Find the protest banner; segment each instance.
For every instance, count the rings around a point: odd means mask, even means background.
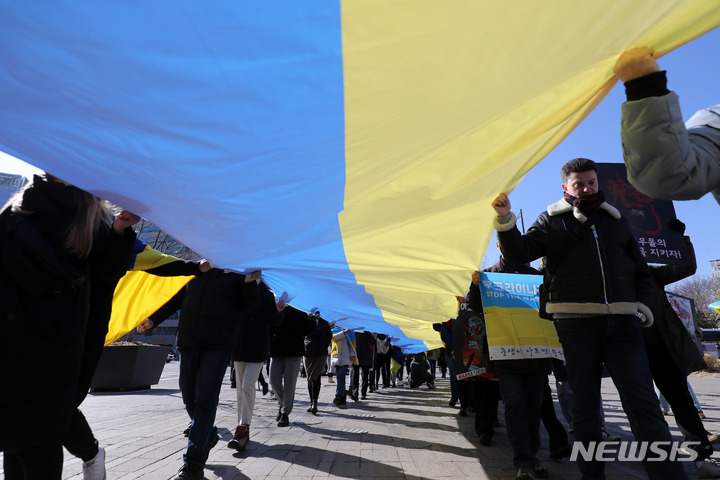
[[[553,323],[538,317],[539,306],[538,287],[544,278],[539,275],[529,275],[481,272],[480,287],[487,329],[490,360],[528,359],[533,358],[556,358],[564,361],[564,355]]]
[[[698,341],[696,332],[698,325],[695,310],[694,300],[690,298],[671,293],[666,292],[666,295],[670,304],[675,312],[694,341]]]
[[[453,359],[456,378],[460,380],[465,380],[481,378],[494,378],[495,376],[487,371],[489,360],[486,356],[487,349],[485,343],[485,323],[482,312],[473,311],[467,303],[461,303],[458,312],[457,318],[451,320],[453,347]]]
[[[621,214],[630,223],[633,234],[647,263],[682,265],[688,264],[687,254],[681,233],[668,229],[668,221],[677,218],[672,201],[653,199],[636,190],[627,180],[627,172],[624,163],[597,163],[599,189],[604,193],[606,201],[617,209]]]

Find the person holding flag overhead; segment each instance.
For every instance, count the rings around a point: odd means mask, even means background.
[[[350,395],[353,400],[366,399],[370,372],[373,360],[373,352],[375,345],[375,339],[370,332],[355,331],[357,359],[357,364],[353,364],[350,380]]]
[[[339,406],[347,405],[346,377],[349,367],[354,363],[353,361],[356,357],[355,347],[350,343],[354,340],[354,335],[352,331],[347,329],[343,330],[336,326],[337,331],[333,333],[332,340],[331,365],[335,368],[337,377],[336,394],[332,402]]]
[[[402,387],[403,383],[403,372],[405,365],[404,357],[405,357],[401,347],[397,345],[392,345],[390,350],[391,362],[390,370],[392,386],[395,387],[396,385],[396,380]]]
[[[648,47],[639,47],[627,51],[620,55],[612,71],[625,84],[627,100],[622,106],[621,133],[624,160],[627,167],[629,181],[640,191],[653,198],[681,200],[698,199],[710,191],[720,204],[720,104],[697,112],[684,124],[677,94],[668,90],[666,72],[660,70],[654,50]]]
[[[524,358],[520,359],[496,360],[490,362],[490,370],[497,375],[498,383],[479,380],[475,385],[475,405],[486,411],[476,415],[476,429],[482,446],[490,446],[493,433],[493,422],[497,414],[498,397],[502,395],[505,411],[505,422],[510,443],[513,450],[513,461],[516,469],[528,468],[536,478],[547,478],[549,474],[547,470],[537,458],[540,442],[539,428],[542,416],[543,389],[550,371],[550,361],[546,358]],[[483,272],[540,275],[539,271],[525,263],[511,263],[501,254],[498,262]],[[476,312],[484,312],[480,291],[480,271],[474,271],[467,296],[471,309]],[[483,339],[487,345],[487,336]],[[481,321],[484,327],[485,319]]]
[[[714,450],[709,439],[710,434],[705,428],[696,408],[687,378],[690,373],[708,368],[700,350],[673,308],[665,292],[665,286],[676,282],[695,274],[697,266],[693,245],[689,237],[684,235],[683,237],[689,261],[687,265],[650,265],[655,295],[651,307],[655,320],[652,326],[643,330],[643,336],[653,379],[659,392],[672,409],[677,423],[686,440],[699,442],[699,445],[689,446],[699,454],[694,463],[699,478],[720,478],[720,462],[710,458]],[[684,234],[686,225],[678,219],[671,219],[668,224],[669,229]]]
[[[328,352],[332,339],[331,325],[321,317],[319,310],[313,309],[309,315],[310,320],[315,324],[312,330],[305,338],[304,343],[304,357],[303,359],[307,377],[308,388],[310,400],[310,405],[307,411],[315,415],[318,413],[318,400],[321,387],[321,377],[327,363]]]
[[[265,283],[261,281],[260,272],[255,272],[248,277],[251,283],[257,285],[256,294],[254,298],[241,313],[237,335],[232,357],[235,368],[237,408],[238,419],[233,438],[228,444],[228,448],[233,448],[239,451],[244,450],[249,439],[249,430],[254,410],[256,394],[255,383],[269,356],[271,341],[271,325],[278,323],[280,313],[286,306],[282,299],[276,303],[274,294]]]
[[[101,295],[100,287],[103,281],[116,282],[127,269],[135,236],[130,227],[137,221],[133,215],[123,210],[114,220],[107,202],[49,174],[37,175],[26,188],[8,201],[0,214],[0,380],[4,390],[0,400],[0,442],[6,479],[59,480],[62,474],[63,456],[63,437],[68,432],[77,404],[78,381],[84,364],[83,353],[93,304],[109,309],[112,296]],[[44,372],[43,381],[36,380],[38,371]],[[95,443],[95,456],[100,454]]]
[[[519,232],[508,196],[501,192],[491,204],[497,215],[494,222],[502,255],[511,263],[523,264],[543,256],[547,256],[547,270],[550,277],[546,312],[552,314],[567,363],[568,379],[574,393],[573,416],[576,439],[587,446],[602,442],[600,410],[600,391],[603,363],[607,368],[619,393],[637,441],[656,442],[655,448],[669,449],[673,439],[660,411],[658,400],[654,393],[650,371],[641,333],[641,326],[651,326],[652,278],[648,267],[633,236],[629,225],[616,209],[604,201],[604,195],[599,191],[596,166],[592,160],[577,157],[562,166],[561,175],[564,198],[546,208],[524,235]],[[681,463],[668,460],[643,462],[651,479],[679,480],[687,478]],[[604,463],[581,456],[578,460],[581,473],[587,478],[604,478]],[[533,478],[529,473],[518,470],[518,478]]]
[[[270,366],[270,382],[279,405],[277,421],[277,426],[284,427],[289,425],[289,415],[292,411],[295,397],[296,384],[300,370],[302,358],[304,351],[304,337],[311,332],[315,325],[314,319],[310,319],[307,313],[288,305],[282,310],[277,323],[271,326],[272,336],[270,350],[271,361]],[[282,295],[280,301],[284,301]]]
[[[204,475],[204,468],[210,449],[218,443],[219,435],[214,424],[222,380],[236,345],[242,322],[255,317],[260,304],[260,292],[257,282],[262,274],[258,271],[246,276],[214,268],[192,280],[175,296],[150,317],[154,325],[158,325],[181,307],[178,336],[178,349],[181,354],[179,383],[185,408],[191,420],[187,448],[183,456],[184,464],[172,480],[201,480]],[[264,360],[260,360],[259,366],[251,380],[253,394],[258,371]],[[269,332],[266,343],[269,349]]]
[[[187,261],[159,252],[135,237],[128,226],[124,235],[135,240],[130,262],[114,275],[109,275],[105,272],[93,276],[92,283],[93,294],[91,298],[88,326],[85,335],[82,364],[76,392],[76,409],[72,416],[70,429],[63,438],[63,445],[70,453],[83,460],[83,472],[86,480],[103,480],[105,476],[105,452],[96,439],[87,420],[79,408],[87,395],[105,343],[112,312],[113,295],[122,276],[128,271],[138,272],[142,271],[150,275],[163,277],[180,276],[194,276],[210,270],[210,265],[205,259],[200,262]],[[136,328],[140,333],[152,327],[152,320],[146,319]],[[132,215],[133,223],[139,221],[139,217]]]

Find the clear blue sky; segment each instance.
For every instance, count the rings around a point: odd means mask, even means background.
[[[620,135],[621,104],[625,99],[624,86],[619,81],[614,89],[588,117],[564,141],[527,175],[510,196],[513,211],[517,212],[522,208],[526,229],[547,206],[562,197],[560,168],[566,161],[578,157],[586,157],[602,163],[619,163],[623,162]],[[668,88],[679,94],[684,120],[688,119],[696,110],[720,103],[720,64],[717,60],[720,53],[720,29],[716,29],[659,59],[660,67],[668,72]],[[711,271],[709,260],[720,258],[720,207],[711,195],[707,195],[696,201],[674,202],[677,217],[687,225],[686,234],[690,236],[695,247],[698,264],[698,275],[709,276]],[[497,262],[498,255],[494,236],[483,260],[483,268]]]
[[[562,193],[559,171],[561,165],[569,159],[582,156],[601,162],[622,162],[622,155],[619,130],[621,105],[625,98],[623,86],[619,83],[613,90],[579,127],[539,164],[531,171],[510,196],[514,212],[522,208],[527,228],[547,205],[559,199]],[[660,59],[660,67],[668,71],[669,88],[679,94],[684,117],[688,118],[697,110],[720,102],[720,64],[717,60],[720,49],[720,29],[716,29]],[[674,202],[677,215],[687,226],[687,233],[693,241],[698,259],[698,275],[710,276],[710,259],[720,258],[720,207],[709,194],[697,201]],[[0,153],[0,171],[7,173],[15,172],[31,176],[35,169]],[[498,254],[493,237],[485,256],[483,267],[491,265],[497,261]]]

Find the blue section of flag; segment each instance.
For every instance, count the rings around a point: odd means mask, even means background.
[[[538,287],[542,284],[543,277],[538,275],[512,274],[481,272],[480,287],[484,307],[517,308],[528,308],[539,309]]]
[[[292,294],[293,306],[307,311],[317,306],[330,321],[343,318],[342,327],[380,331],[408,342],[418,351],[426,349],[421,341],[407,339],[398,327],[387,324],[373,297],[367,293],[348,266],[338,219],[345,202],[345,98],[341,6],[338,1],[268,2],[226,1],[186,2],[171,0],[90,3],[60,0],[38,4],[17,1],[4,5],[0,33],[0,104],[0,149],[150,220],[220,268],[260,269],[273,290]]]

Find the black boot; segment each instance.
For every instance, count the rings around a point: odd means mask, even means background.
[[[249,439],[249,425],[238,425],[235,430],[232,440],[228,443],[228,447],[240,451],[244,450]]]
[[[308,391],[310,399],[310,405],[307,410],[307,412],[312,412],[312,409],[316,401],[316,400],[313,399],[315,398],[314,391],[314,384],[309,381],[308,382]]]
[[[258,378],[258,382],[260,383],[262,389],[263,395],[263,396],[267,394],[268,392],[268,384],[265,380],[263,375],[261,371]]]

